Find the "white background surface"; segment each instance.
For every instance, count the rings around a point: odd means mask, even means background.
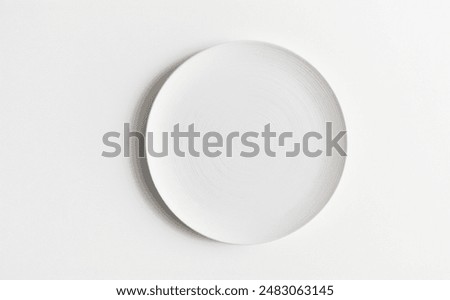
[[[19,279],[23,278],[192,279],[267,279],[450,278],[450,117],[450,5],[444,1],[179,1],[0,1],[0,278]],[[161,213],[138,183],[131,158],[102,158],[102,135],[107,131],[121,131],[124,122],[132,122],[147,87],[165,69],[189,55],[220,42],[241,39],[263,40],[288,48],[305,58],[322,73],[336,93],[345,114],[349,136],[349,155],[341,183],[331,201],[315,219],[297,232],[279,241],[257,246],[235,246],[222,244],[197,237],[181,229]]]

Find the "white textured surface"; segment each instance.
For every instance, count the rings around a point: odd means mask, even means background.
[[[0,278],[449,278],[450,270],[450,185],[450,84],[450,36],[449,1],[444,1],[173,1],[39,1],[1,1],[0,10]],[[349,135],[349,155],[342,180],[333,198],[318,216],[299,231],[279,241],[257,246],[232,246],[201,239],[182,231],[161,214],[137,184],[131,160],[125,158],[111,159],[101,158],[103,133],[112,130],[121,131],[123,122],[132,121],[146,88],[165,68],[195,52],[218,43],[240,39],[265,40],[293,50],[314,65],[332,86],[344,111]]]

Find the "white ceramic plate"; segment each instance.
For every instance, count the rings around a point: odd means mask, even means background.
[[[188,125],[195,124],[195,129],[203,134],[209,131],[217,131],[225,137],[232,131],[243,133],[248,131],[261,132],[266,124],[271,123],[271,129],[279,134],[285,131],[291,131],[298,142],[306,132],[317,131],[325,138],[320,140],[311,139],[310,148],[325,150],[326,122],[332,122],[334,134],[345,129],[344,119],[338,102],[332,90],[318,71],[302,58],[289,51],[274,45],[260,42],[238,41],[219,45],[200,52],[179,66],[161,88],[150,111],[147,127],[147,132],[154,132],[154,149],[161,149],[161,132],[173,132],[173,126],[178,123],[181,130],[187,130]],[[168,157],[148,157],[147,161],[154,184],[161,197],[177,217],[195,231],[214,240],[237,244],[255,244],[277,239],[295,231],[312,219],[327,203],[337,186],[344,168],[345,157],[334,151],[332,156],[309,157],[302,153],[295,157],[286,157],[287,148],[276,147],[276,158],[265,154],[263,141],[257,140],[261,151],[255,158],[240,157],[239,152],[250,150],[239,143],[239,139],[233,145],[233,157],[225,157],[225,147],[219,149],[223,155],[213,158],[202,155],[195,157],[187,153],[185,157],[175,156],[170,142]],[[346,141],[344,137],[339,144],[346,150]],[[197,149],[201,149],[202,139],[197,139]],[[285,143],[293,149],[292,140]],[[180,146],[187,147],[186,140]]]

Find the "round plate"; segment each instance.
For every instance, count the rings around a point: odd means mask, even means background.
[[[345,131],[345,124],[339,104],[332,90],[318,71],[302,58],[291,52],[277,46],[260,42],[241,41],[222,44],[198,53],[179,66],[169,77],[157,95],[150,112],[146,132],[153,132],[151,143],[153,151],[163,150],[163,132],[168,132],[168,155],[163,157],[148,156],[147,161],[153,182],[160,196],[176,216],[188,226],[200,234],[215,240],[236,244],[255,244],[277,239],[295,231],[312,219],[327,203],[337,186],[344,168],[345,156],[332,149],[331,155],[326,155],[327,139],[335,137],[340,131]],[[189,152],[188,138],[180,138],[180,148],[185,154],[184,158],[175,154],[174,140],[170,135],[177,123],[183,132],[192,124],[201,137],[194,137],[194,145],[199,156]],[[223,138],[223,145],[208,148],[216,157],[205,156],[203,138],[207,132],[218,132]],[[253,157],[243,157],[241,153],[257,153],[254,148],[242,142],[241,138],[245,132],[254,132],[259,136],[246,139],[258,145],[259,153]],[[308,138],[309,153],[322,150],[322,154],[314,157],[303,151],[303,138],[307,132],[318,132],[324,138]],[[277,136],[266,140],[261,135],[267,125]],[[284,139],[284,147],[279,136],[284,132],[292,132],[293,137]],[[346,136],[338,144],[346,151]],[[301,152],[295,156],[295,145],[298,141]],[[228,141],[230,132],[237,132],[238,136]],[[220,143],[219,138],[210,138],[210,142]],[[333,127],[328,133],[326,127],[328,121]],[[289,151],[293,157],[286,156]]]

